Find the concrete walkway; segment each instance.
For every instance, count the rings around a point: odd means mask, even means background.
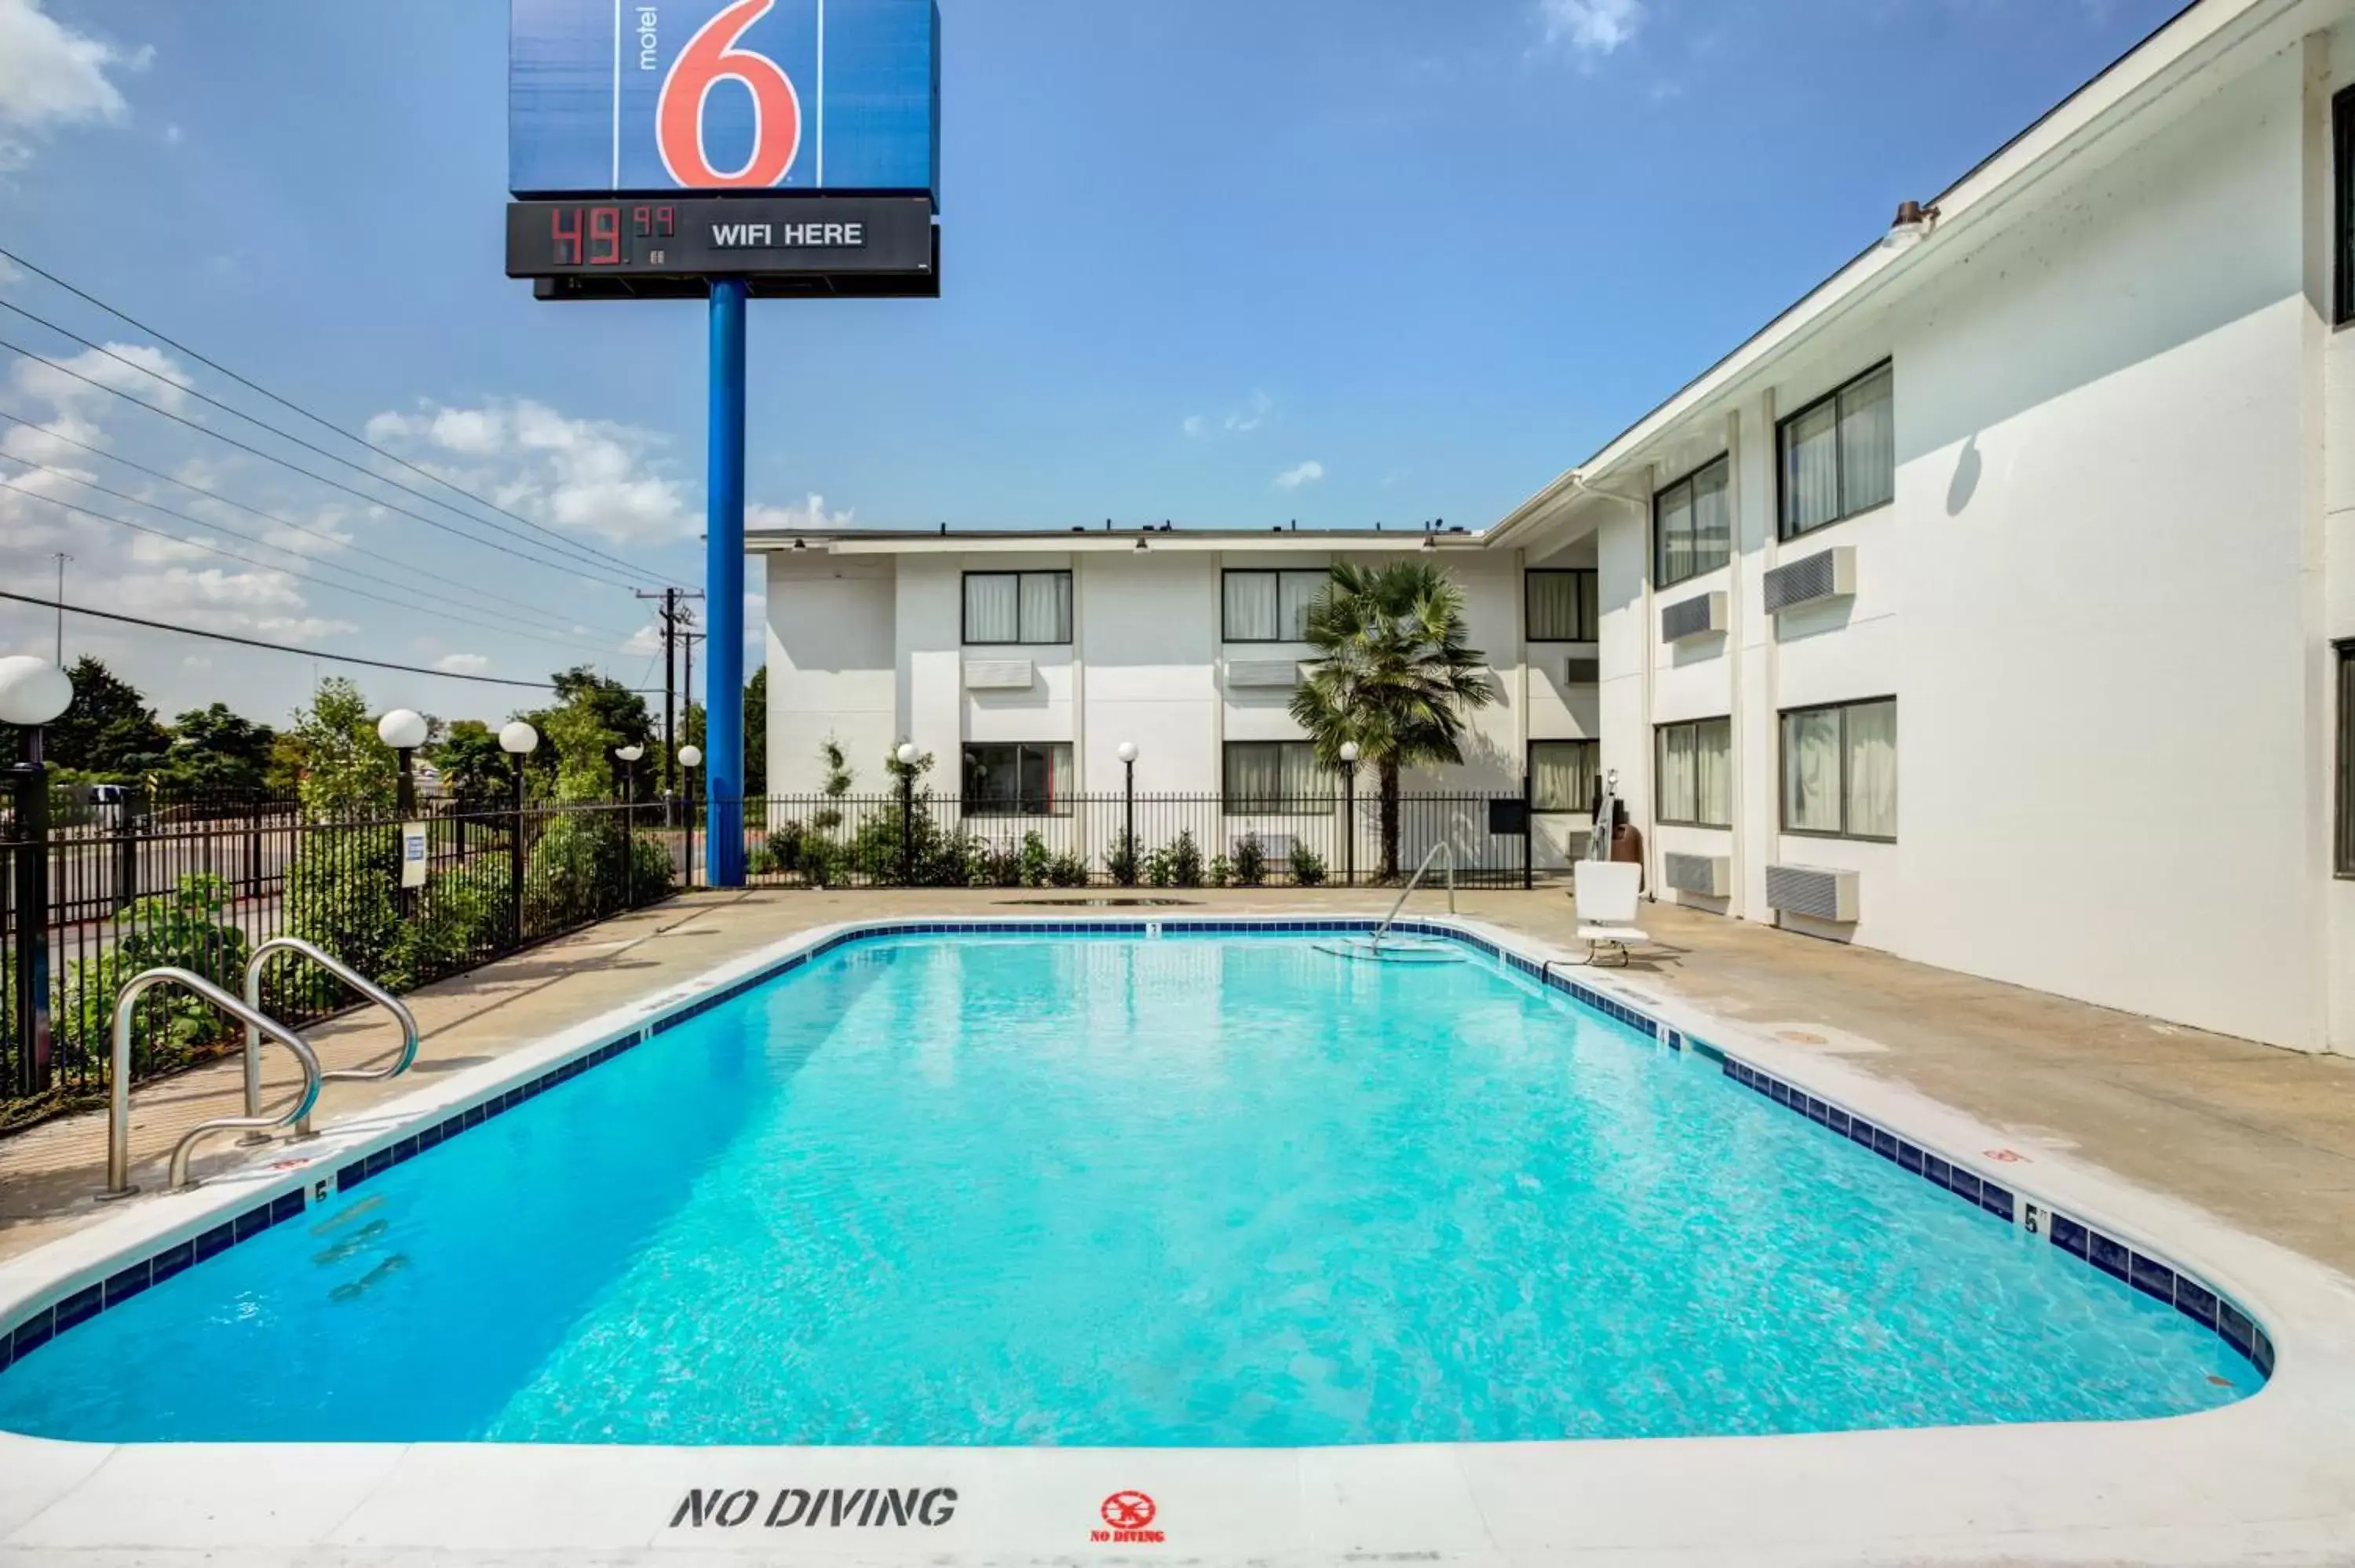
[[[1659,942],[1631,969],[1647,985],[1915,1088],[1992,1123],[2199,1205],[2253,1233],[2355,1274],[2355,1058],[2300,1056],[1732,920],[1653,905],[1642,919]],[[608,1008],[668,988],[731,958],[815,925],[857,918],[1037,912],[1037,900],[1073,896],[1050,890],[770,891],[696,894],[603,924],[410,996],[426,1037],[414,1074],[429,1075],[474,1065]],[[0,1256],[13,1255],[103,1213],[91,1196],[103,1184],[104,1116],[86,1113],[0,1140]],[[134,1181],[155,1192],[169,1146],[187,1126],[240,1109],[240,1067],[229,1059],[139,1091],[133,1098]],[[1395,895],[1380,890],[1171,892],[1192,906],[1176,913],[1380,912]],[[1575,922],[1561,891],[1462,893],[1461,912],[1570,948]],[[329,1067],[382,1059],[397,1043],[382,1015],[359,1014],[323,1025],[311,1035]],[[415,1085],[331,1085],[319,1111],[324,1124]],[[265,1080],[276,1103],[293,1091],[293,1064],[272,1051]],[[244,1157],[225,1133],[196,1164],[200,1174]],[[1417,911],[1443,910],[1444,894],[1418,894]]]

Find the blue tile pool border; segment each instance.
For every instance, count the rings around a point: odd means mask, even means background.
[[[1569,960],[1530,959],[1473,931],[1421,919],[1403,919],[1392,930],[1465,945],[1531,981],[1668,1048],[1719,1063],[1721,1076],[1970,1204],[1986,1215],[2047,1235],[2051,1245],[2210,1330],[2269,1380],[2275,1368],[2275,1347],[2254,1316],[2195,1275],[2099,1231],[1952,1159],[1774,1076],[1573,977]],[[1104,936],[1328,935],[1369,932],[1380,923],[1370,917],[1168,918],[892,921],[840,930],[709,991],[687,998],[536,1075],[346,1160],[332,1173],[339,1194],[719,1006],[852,944],[927,936]],[[160,1247],[30,1313],[0,1331],[0,1372],[53,1338],[191,1266],[305,1212],[309,1189],[324,1201],[328,1182],[307,1171],[295,1184],[200,1232]]]

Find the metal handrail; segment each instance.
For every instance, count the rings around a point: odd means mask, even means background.
[[[146,991],[163,984],[177,984],[249,1027],[273,1038],[294,1054],[304,1071],[304,1091],[286,1113],[269,1119],[257,1115],[212,1118],[186,1131],[173,1149],[168,1168],[168,1186],[175,1191],[188,1185],[187,1168],[192,1146],[208,1132],[242,1128],[273,1128],[306,1118],[318,1097],[324,1077],[315,1054],[299,1033],[263,1014],[205,978],[187,969],[165,966],[144,970],[123,986],[112,1016],[107,1189],[101,1196],[117,1199],[138,1191],[129,1182],[130,1102],[132,1032],[135,1004]]]
[[[420,1047],[420,1028],[411,1012],[399,999],[314,944],[288,935],[265,941],[254,949],[246,967],[244,980],[245,1003],[259,1017],[262,974],[272,958],[281,953],[296,953],[329,972],[368,1001],[391,1012],[404,1036],[401,1049],[395,1060],[384,1067],[343,1069],[322,1074],[323,1081],[381,1081],[400,1076],[412,1065]],[[247,1024],[244,1061],[245,1107],[248,1118],[261,1116],[260,1033],[250,1020]],[[306,1107],[304,1115],[297,1119],[296,1137],[309,1137],[312,1132]]]
[[[1370,945],[1374,949],[1379,948],[1405,903],[1434,860],[1444,853],[1447,863],[1448,912],[1456,913],[1455,894],[1456,863],[1451,842],[1442,840],[1428,853],[1373,935]]]

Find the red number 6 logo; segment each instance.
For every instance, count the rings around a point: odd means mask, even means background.
[[[773,7],[775,0],[734,0],[695,34],[671,68],[659,96],[655,141],[666,169],[677,185],[693,187],[764,188],[778,184],[798,155],[802,113],[794,88],[783,70],[765,55],[732,46]],[[705,152],[703,131],[706,101],[714,85],[730,78],[745,85],[753,100],[753,148],[743,167],[732,172],[715,170]]]

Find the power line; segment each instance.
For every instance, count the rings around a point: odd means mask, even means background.
[[[46,366],[51,369],[243,451],[349,494],[371,506],[407,516],[474,544],[605,587],[632,588],[629,579],[595,576],[580,563],[527,555],[519,550],[466,532],[441,519],[421,514],[361,491],[172,411],[130,395],[48,357],[0,338],[0,348]]]
[[[60,441],[101,458],[286,528],[311,535],[331,544],[387,563],[451,590],[464,593],[485,602],[486,607],[509,614],[529,613],[561,632],[568,624],[563,619],[418,567],[402,558],[341,537],[330,532],[277,514],[41,426],[2,408],[0,418],[37,432],[43,439]],[[68,470],[17,458],[24,466],[62,477],[88,488],[177,516],[181,515],[144,499],[94,483]],[[632,635],[609,627],[594,628],[619,639]],[[240,537],[224,524],[204,522],[198,525],[219,528]]]
[[[353,431],[347,430],[186,345],[21,257],[0,247],[1,256],[155,339],[314,424],[359,445],[485,508],[509,518],[572,548],[581,549],[613,565],[634,571],[638,568],[625,559],[591,546],[582,546],[546,525],[479,495]],[[68,332],[64,334],[104,354],[112,352]],[[37,322],[41,319],[9,304],[5,307]],[[222,407],[259,425],[252,418],[222,403]],[[349,464],[349,460],[336,459],[368,472],[361,465]],[[432,502],[446,506],[447,503]]]
[[[105,522],[309,583],[325,589],[350,594],[409,611],[442,618],[457,623],[540,642],[578,658],[602,650],[559,642],[542,634],[465,617],[445,609],[389,598],[374,591],[326,581],[293,568],[259,560],[230,550],[71,503],[6,480],[0,480],[0,487],[74,514]],[[288,555],[296,553],[217,524],[209,524],[149,503],[136,502],[155,511]],[[351,570],[325,562],[315,564],[339,570]]]
[[[235,635],[169,624],[124,614],[63,603],[0,588],[0,599],[172,633],[300,656],[451,680],[555,690],[555,683],[458,673],[298,647]],[[631,689],[638,694],[651,694],[651,688]]]

